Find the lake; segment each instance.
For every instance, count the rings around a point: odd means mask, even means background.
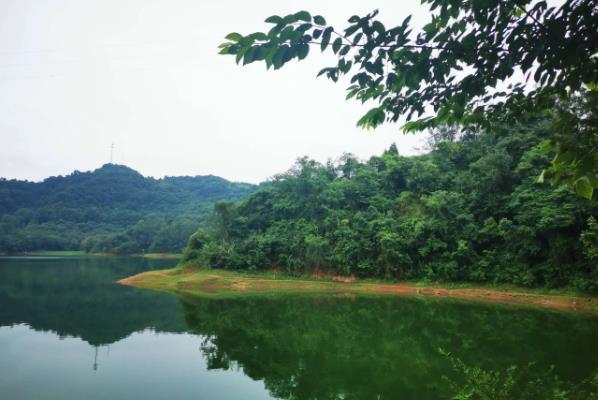
[[[560,312],[428,298],[366,297],[343,295],[257,296],[235,299],[208,299],[142,290],[115,284],[116,280],[145,270],[172,267],[177,261],[116,257],[48,258],[18,258],[0,257],[0,399],[419,399],[449,399],[456,393],[453,385],[465,383],[463,373],[453,367],[457,364],[488,371],[503,371],[516,364],[536,377],[553,368],[550,378],[577,384],[598,371],[598,317]]]

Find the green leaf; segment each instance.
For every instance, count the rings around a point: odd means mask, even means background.
[[[284,57],[286,53],[288,50],[288,46],[280,46],[276,51],[276,52],[273,57],[272,62],[274,69],[279,69],[284,63]]]
[[[381,22],[377,21],[374,21],[372,25],[372,28],[377,31],[380,36],[381,36],[385,35],[386,31],[385,27],[384,26]]]
[[[557,166],[561,164],[565,164],[569,162],[573,159],[573,155],[571,152],[565,151],[566,152],[561,152],[557,153],[557,154],[553,160],[552,163]]]
[[[266,51],[267,49],[262,46],[256,46],[255,49],[254,54],[253,52],[252,62],[259,61],[261,61],[265,59]]]
[[[257,47],[251,47],[244,53],[243,60],[243,65],[246,65],[254,61],[254,56],[256,48]]]
[[[359,32],[361,33],[359,33],[354,37],[352,42],[354,45],[358,44],[361,39],[362,39],[363,35],[363,33]]]
[[[348,100],[355,96],[357,93],[358,95],[359,90],[356,90],[354,89],[350,91],[349,92],[346,96],[345,100]]]
[[[593,187],[587,177],[583,177],[579,179],[578,179],[575,184],[575,190],[578,195],[585,198],[589,200],[591,200],[593,195]]]
[[[225,39],[230,40],[236,42],[238,42],[242,37],[243,36],[238,33],[234,32],[230,33],[225,37]]]
[[[293,26],[286,26],[288,27],[284,28],[280,34],[280,39],[281,41],[285,41],[293,38],[294,32],[295,31]]]
[[[376,107],[371,109],[358,121],[357,126],[363,128],[367,129],[371,129],[375,128],[383,123],[385,119],[385,114],[384,110],[379,107]]]
[[[318,25],[326,25],[326,21],[325,18],[320,15],[317,15],[313,17],[314,23]]]
[[[311,22],[311,16],[309,12],[305,11],[301,11],[294,14],[294,17],[298,19],[298,20],[302,20],[307,22]]]
[[[286,24],[281,23],[274,26],[267,34],[267,35],[269,39],[274,39],[281,31],[285,25]]]
[[[264,41],[268,39],[267,35],[265,33],[261,32],[256,32],[248,36],[254,40]]]
[[[297,22],[298,20],[298,18],[293,14],[289,14],[283,18],[283,22],[287,24],[291,24]]]
[[[246,50],[247,52],[247,48],[243,47],[241,48],[240,48],[236,54],[236,63],[239,64],[239,63],[243,57],[243,56]]]
[[[434,122],[434,118],[430,117],[422,118],[418,120],[409,121],[400,128],[405,132],[411,133],[416,132],[423,131],[430,128]]]
[[[331,68],[327,67],[322,69],[318,72],[317,77],[318,77],[328,72],[330,69]]]
[[[266,23],[278,24],[283,22],[283,18],[277,15],[272,15],[265,20]]]
[[[360,27],[360,26],[356,24],[354,25],[353,25],[344,30],[346,38],[350,36],[357,31]]]
[[[301,24],[297,29],[298,32],[304,33],[312,27],[312,24],[310,23],[303,23],[305,24]]]
[[[300,45],[297,55],[299,60],[301,60],[305,58],[308,55],[310,46],[307,44],[304,43]]]
[[[332,27],[329,27],[325,29],[322,36],[321,46],[321,50],[324,51],[327,47],[329,43],[333,29]]]
[[[332,49],[335,54],[338,53],[339,50],[342,44],[342,39],[340,38],[338,38],[333,42]]]
[[[277,50],[277,47],[275,46],[271,46],[273,47],[268,48],[265,54],[264,58],[266,63],[267,69],[268,69],[272,66],[273,62],[273,58]]]
[[[283,64],[287,63],[289,61],[297,55],[298,50],[298,46],[296,45],[294,46],[290,46],[285,53],[283,59]]]

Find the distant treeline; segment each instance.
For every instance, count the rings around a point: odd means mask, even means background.
[[[52,177],[38,183],[24,181],[0,179],[0,253],[15,253],[42,250],[73,250],[80,249],[91,252],[126,253],[157,252],[179,252],[185,245],[189,236],[200,226],[215,201],[226,199],[235,200],[253,192],[257,186],[243,183],[235,183],[213,176],[147,178],[126,166],[107,164],[92,172],[75,172],[67,176]]]
[[[567,189],[536,183],[538,177],[553,156],[543,151],[542,141],[549,135],[542,121],[530,125],[498,129],[492,134],[445,128],[433,132],[429,144],[432,150],[425,155],[406,157],[399,155],[395,146],[363,163],[350,155],[324,165],[307,158],[299,159],[291,170],[276,177],[268,188],[260,190],[239,202],[217,202],[208,228],[192,235],[183,262],[213,267],[254,270],[275,268],[298,274],[317,270],[336,274],[386,278],[510,283],[527,286],[561,287],[566,286],[589,292],[598,292],[598,225],[594,217],[598,211],[598,202],[580,198]]]

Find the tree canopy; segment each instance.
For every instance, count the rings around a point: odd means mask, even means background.
[[[538,120],[534,124],[508,127],[489,133],[435,130],[433,150],[426,155],[406,157],[399,155],[394,145],[383,154],[363,162],[347,154],[336,161],[323,164],[303,157],[287,172],[276,177],[269,186],[237,202],[219,202],[204,230],[193,235],[184,254],[184,264],[218,268],[260,270],[278,269],[297,274],[321,273],[393,279],[412,279],[509,283],[526,286],[562,287],[567,286],[593,293],[598,291],[598,270],[595,262],[598,249],[598,231],[594,216],[598,211],[598,203],[580,198],[565,188],[553,189],[535,182],[537,175],[551,162],[538,143],[549,135],[546,120]]]
[[[39,183],[24,181],[0,179],[0,253],[22,252],[40,250],[75,250],[80,249],[91,252],[128,253],[157,252],[180,252],[189,237],[210,213],[214,201],[238,199],[254,191],[258,187],[248,184],[231,182],[215,176],[148,178],[123,165],[107,164],[92,172],[75,172],[67,176],[51,177]]]
[[[550,173],[553,183],[564,182],[575,189],[579,195],[590,198],[598,184],[598,125],[597,121],[598,45],[598,6],[595,0],[566,0],[559,7],[549,6],[546,1],[520,0],[421,0],[430,10],[431,20],[417,33],[412,32],[410,16],[389,29],[377,18],[378,10],[363,16],[352,15],[348,20],[349,25],[341,30],[329,25],[323,16],[302,11],[284,16],[272,15],[264,21],[271,25],[267,31],[248,34],[229,33],[219,53],[235,56],[238,63],[264,62],[267,67],[277,69],[294,59],[302,60],[315,48],[333,52],[337,59],[336,64],[318,72],[336,82],[343,75],[351,74],[347,97],[376,104],[357,122],[360,127],[374,128],[385,122],[407,121],[402,128],[408,131],[418,131],[445,125],[456,125],[491,130],[505,123],[521,122],[547,112],[551,112],[553,135],[547,138],[544,148],[557,154],[541,178]]]

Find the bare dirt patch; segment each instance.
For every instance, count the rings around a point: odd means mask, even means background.
[[[450,288],[430,286],[419,286],[409,283],[375,283],[359,281],[353,278],[340,281],[327,274],[323,280],[279,279],[270,279],[259,275],[237,274],[226,271],[221,274],[216,270],[205,270],[189,269],[187,270],[172,270],[150,271],[120,280],[120,284],[140,287],[157,290],[178,291],[200,295],[207,293],[223,295],[232,295],[240,293],[278,293],[307,292],[330,293],[336,295],[340,293],[353,294],[363,293],[398,296],[424,296],[463,299],[467,300],[533,306],[572,311],[598,314],[598,297],[542,294],[521,291],[504,291],[482,288]]]

